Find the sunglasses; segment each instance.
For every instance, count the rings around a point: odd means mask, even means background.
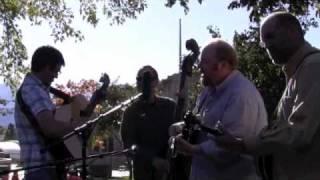
[[[140,82],[143,81],[143,77],[139,76],[137,78],[136,76],[136,81]],[[157,80],[157,78],[155,77],[150,77],[151,82],[152,81]]]

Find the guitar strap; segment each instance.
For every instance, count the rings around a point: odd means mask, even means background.
[[[34,116],[31,112],[30,108],[28,106],[24,101],[22,97],[21,91],[21,87],[17,92],[16,97],[17,102],[19,105],[21,110],[24,114],[35,131],[38,136],[38,137],[42,138],[44,143],[45,147],[53,143],[59,142],[59,139],[55,139],[46,137],[44,133],[42,131],[38,123],[38,122]],[[59,143],[56,143],[58,144],[53,147],[48,149],[49,152],[55,160],[63,160],[72,157],[71,153],[69,151],[66,147],[63,142]],[[63,164],[58,164],[60,165],[56,165],[56,168],[57,176],[61,176],[60,179],[64,179],[65,172],[65,165]]]

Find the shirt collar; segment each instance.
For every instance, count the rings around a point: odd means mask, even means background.
[[[305,42],[298,50],[298,51],[293,54],[289,59],[288,63],[283,66],[283,70],[286,75],[286,78],[289,79],[290,79],[297,69],[304,59],[304,56],[309,53],[315,50],[308,42]]]

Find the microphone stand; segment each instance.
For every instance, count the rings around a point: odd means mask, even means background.
[[[125,149],[121,151],[116,151],[101,153],[91,155],[79,158],[69,158],[71,159],[53,161],[43,164],[32,166],[10,170],[4,170],[0,172],[0,176],[13,172],[16,172],[24,170],[28,170],[32,169],[41,168],[50,167],[62,164],[66,164],[78,161],[85,159],[101,158],[107,156],[118,156],[124,154],[135,154],[137,149],[136,150],[136,145],[133,145],[129,148]]]
[[[87,167],[86,159],[87,151],[86,149],[87,145],[88,137],[89,133],[88,133],[87,129],[89,129],[103,117],[105,117],[114,112],[129,105],[130,104],[142,95],[140,93],[133,97],[132,97],[106,112],[91,120],[90,120],[74,129],[74,130],[64,136],[62,139],[55,142],[40,151],[44,152],[71,137],[72,136],[76,135],[80,135],[82,142],[82,146],[81,150],[82,158],[81,157],[82,163],[82,171],[81,176],[82,180],[86,180],[87,178],[87,174],[86,165]]]

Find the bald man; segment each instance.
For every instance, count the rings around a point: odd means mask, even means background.
[[[235,51],[231,45],[220,39],[214,39],[202,50],[200,65],[203,81],[205,87],[201,93],[197,101],[194,113],[199,114],[204,125],[213,128],[219,120],[224,128],[234,136],[246,141],[250,141],[267,124],[267,116],[264,104],[261,96],[254,85],[237,69],[238,61]],[[176,146],[178,152],[192,156],[192,164],[190,180],[252,180],[259,179],[256,172],[252,156],[242,154],[237,152],[232,152],[223,148],[217,144],[214,137],[204,132],[200,132],[196,144],[191,144],[183,139],[180,134],[176,136]],[[176,124],[170,127],[171,136],[176,134],[175,130],[179,129]]]
[[[320,54],[319,50],[311,46],[304,38],[304,34],[300,24],[297,18],[291,14],[286,12],[277,12],[269,15],[263,21],[260,30],[260,36],[261,44],[266,50],[273,63],[282,67],[286,77],[286,87],[282,97],[276,110],[277,116],[268,127],[264,128],[257,138],[253,143],[245,143],[246,151],[256,154],[271,154],[273,161],[269,161],[269,166],[263,166],[263,170],[265,179],[280,180],[318,180],[320,176],[320,131],[319,127],[320,123]],[[236,141],[231,147],[239,143]],[[265,158],[263,162],[268,162]]]

